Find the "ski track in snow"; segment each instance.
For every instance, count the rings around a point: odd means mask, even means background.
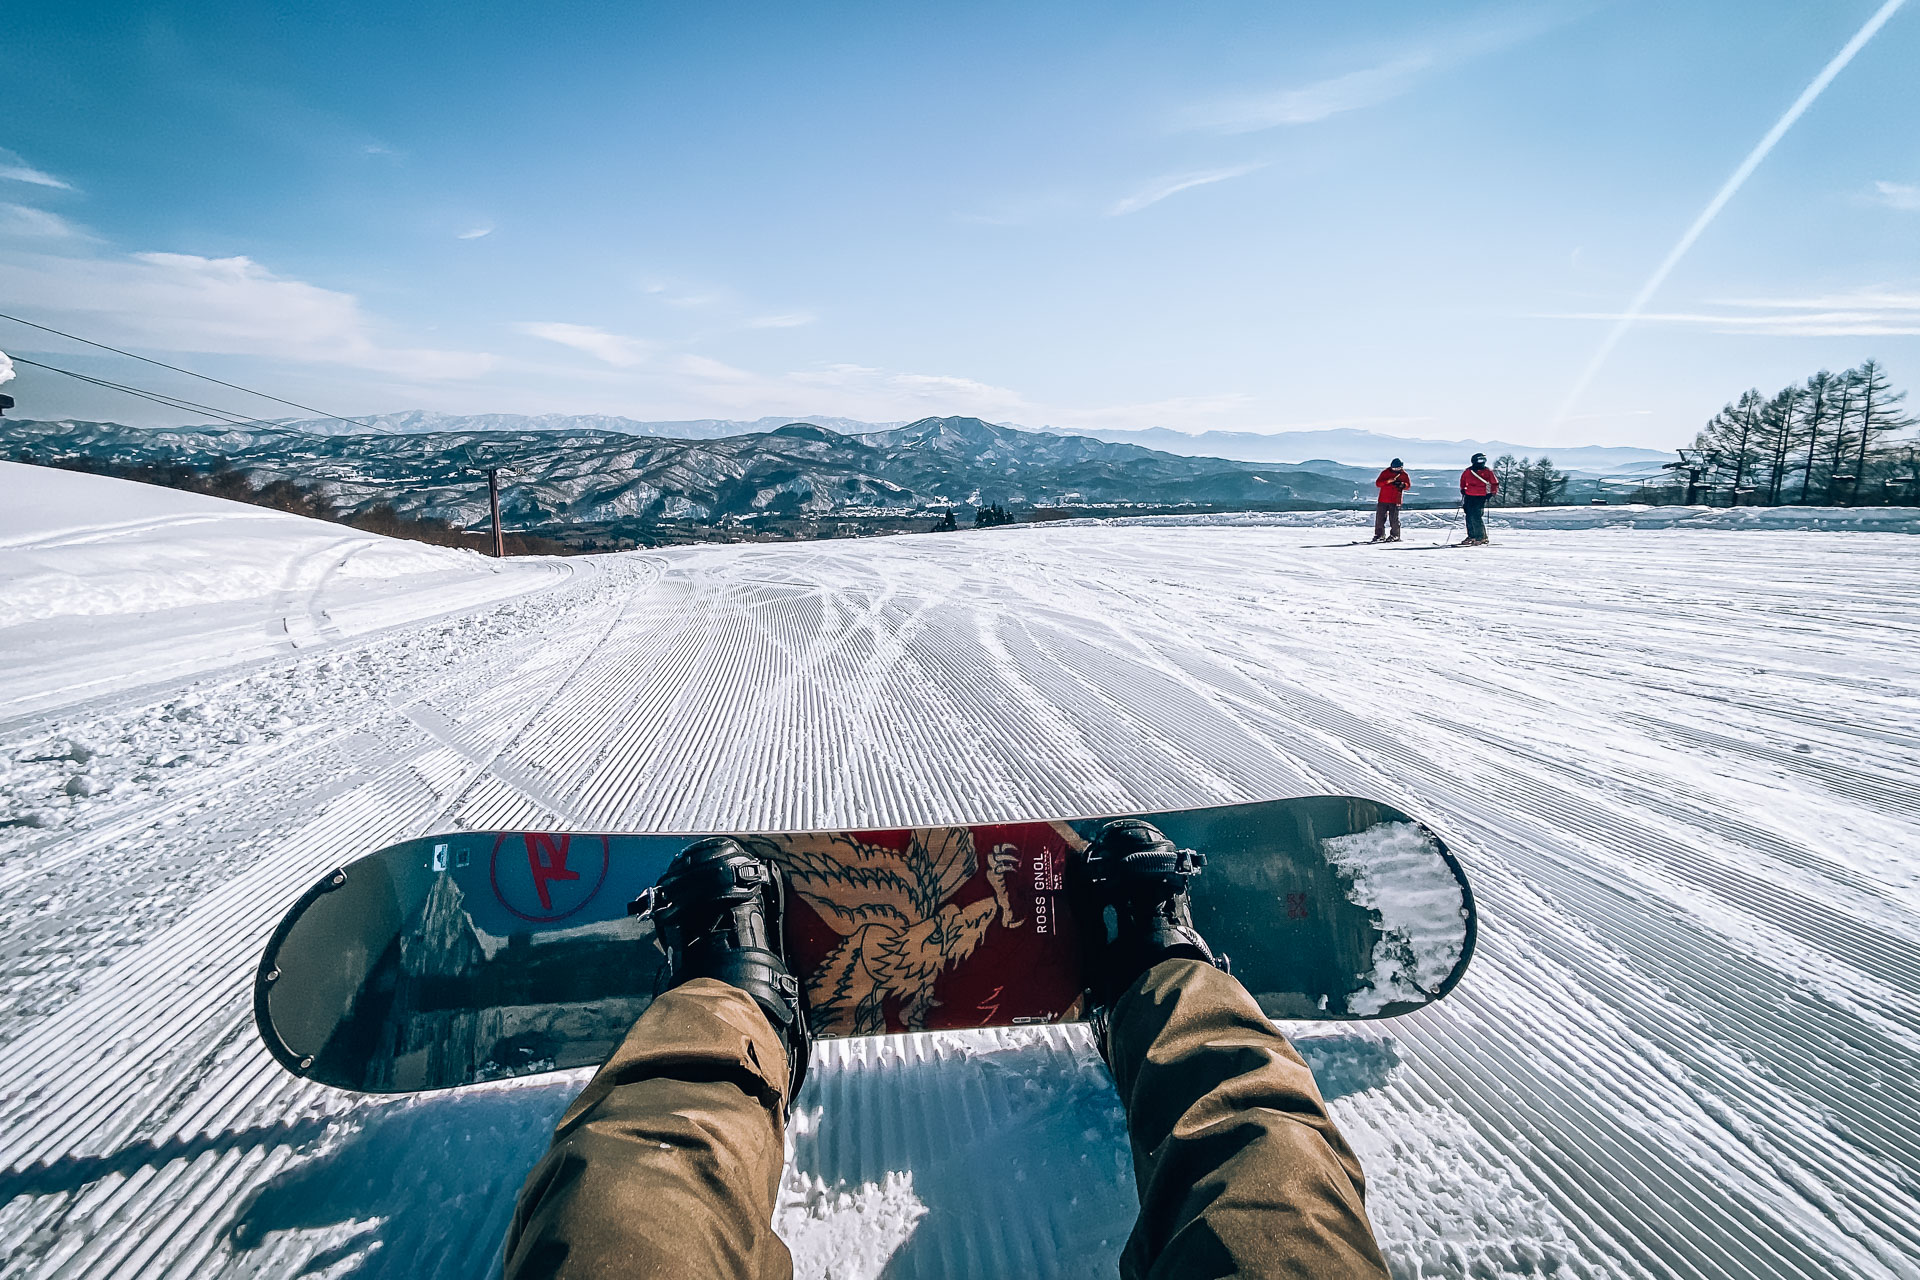
[[[1369,1173],[1372,1217],[1397,1276],[1920,1277],[1920,801],[1920,606],[1912,539],[1892,534],[1676,529],[1501,530],[1493,549],[1435,556],[1345,545],[1305,522],[1045,528],[840,543],[697,548],[551,564],[530,561],[468,587],[463,612],[367,614],[366,629],[158,682],[107,670],[113,689],[15,715],[0,738],[0,920],[0,1275],[485,1277],[519,1186],[583,1072],[402,1099],[361,1099],[287,1077],[255,1043],[248,988],[260,947],[285,906],[320,873],[377,845],[445,826],[679,830],[912,824],[1167,808],[1329,791],[1376,795],[1442,831],[1473,876],[1483,920],[1474,968],[1445,1003],[1397,1021],[1291,1026]],[[803,1277],[1110,1276],[1136,1207],[1122,1111],[1083,1027],[1050,1027],[824,1043],[798,1106],[777,1220]]]

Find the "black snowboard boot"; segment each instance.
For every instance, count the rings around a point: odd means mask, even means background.
[[[1135,818],[1109,822],[1092,843],[1077,853],[1069,863],[1069,884],[1085,946],[1084,969],[1089,1000],[1095,1010],[1104,1052],[1104,1019],[1113,1002],[1153,965],[1171,958],[1191,958],[1229,970],[1225,956],[1216,957],[1192,921],[1188,884],[1204,867],[1205,855],[1178,847],[1153,825]]]
[[[784,876],[776,864],[752,855],[730,837],[712,837],[695,842],[676,854],[656,885],[630,906],[630,913],[651,917],[667,961],[666,990],[700,977],[713,978],[743,990],[758,1003],[787,1048],[790,1067],[789,1100],[797,1095],[806,1074],[811,1050],[803,986],[790,970],[784,938]]]

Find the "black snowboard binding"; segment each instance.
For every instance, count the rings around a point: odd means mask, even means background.
[[[1205,867],[1205,854],[1178,847],[1152,824],[1134,818],[1111,822],[1069,862],[1069,883],[1086,948],[1084,965],[1088,995],[1103,1031],[1106,1011],[1146,970],[1166,959],[1191,958],[1230,972],[1226,956],[1216,956],[1192,922],[1188,884]]]
[[[796,1096],[806,1075],[811,1052],[803,987],[789,967],[784,938],[784,877],[776,863],[756,857],[730,837],[711,837],[691,844],[674,856],[657,884],[629,906],[630,915],[650,916],[667,960],[665,990],[699,977],[713,978],[743,990],[758,1003],[787,1048],[790,1068],[789,1100]]]

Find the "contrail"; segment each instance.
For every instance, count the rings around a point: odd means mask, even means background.
[[[1795,122],[1903,4],[1906,0],[1887,0],[1814,79],[1740,164],[1671,250],[1614,325],[1556,414],[1551,425],[1560,426],[1594,379],[1604,362],[1685,254]]]

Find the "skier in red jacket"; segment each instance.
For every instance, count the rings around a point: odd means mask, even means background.
[[[1388,467],[1380,472],[1375,481],[1378,493],[1372,542],[1399,541],[1401,536],[1400,511],[1404,493],[1410,486],[1410,478],[1400,458],[1394,458]]]
[[[1498,475],[1489,467],[1485,453],[1477,453],[1472,456],[1469,468],[1462,472],[1460,482],[1467,536],[1460,545],[1472,546],[1485,545],[1489,542],[1484,521],[1484,510],[1489,500],[1500,491]]]

